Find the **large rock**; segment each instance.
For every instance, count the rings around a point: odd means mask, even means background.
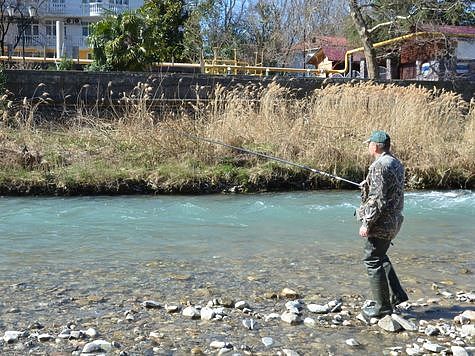
[[[104,340],[96,340],[94,341],[86,344],[83,349],[81,353],[88,353],[109,352],[112,348],[112,344]]]
[[[397,314],[392,314],[391,316],[394,321],[395,321],[402,326],[403,329],[409,331],[416,331],[418,330],[418,326],[414,323],[410,321],[405,319],[401,316]]]
[[[388,315],[378,321],[378,326],[384,330],[390,332],[395,332],[403,328],[402,327],[398,322],[397,322],[389,315]]]

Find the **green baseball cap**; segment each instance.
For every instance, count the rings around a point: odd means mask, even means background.
[[[385,143],[390,140],[390,137],[385,131],[379,130],[375,131],[373,131],[370,137],[365,141],[363,142],[367,143],[371,142],[380,143]]]

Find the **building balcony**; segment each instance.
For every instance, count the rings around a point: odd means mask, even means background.
[[[66,4],[64,3],[60,3],[50,0],[47,3],[42,6],[41,10],[45,13],[51,14],[54,15],[61,15],[66,14]]]
[[[110,12],[117,13],[121,13],[130,9],[129,4],[114,4],[98,2],[96,3],[82,4],[82,15],[84,16],[99,17],[104,15],[105,13]]]

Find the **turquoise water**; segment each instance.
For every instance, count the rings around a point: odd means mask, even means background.
[[[0,270],[6,272],[28,266],[79,266],[85,263],[113,264],[119,261],[124,264],[160,258],[193,261],[208,260],[212,258],[238,258],[257,256],[296,256],[311,251],[322,256],[350,252],[361,245],[357,232],[359,226],[352,213],[360,201],[357,192],[299,192],[290,193],[247,195],[89,197],[69,198],[22,198],[8,197],[0,198]],[[405,223],[395,242],[398,251],[422,255],[448,255],[475,252],[475,193],[471,191],[451,191],[447,192],[411,192],[406,194]]]

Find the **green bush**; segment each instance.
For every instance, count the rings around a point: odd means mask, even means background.
[[[68,70],[72,70],[74,66],[74,61],[71,59],[66,57],[62,57],[60,61],[60,62],[57,63],[57,70],[64,71]]]

